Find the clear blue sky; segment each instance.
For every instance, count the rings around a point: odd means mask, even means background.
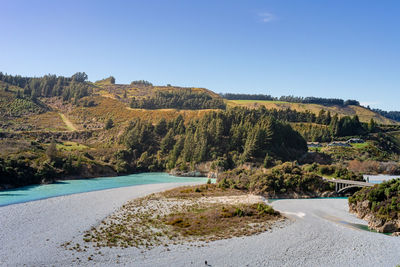
[[[168,1],[164,0],[128,1],[61,1],[1,0],[0,32],[0,71],[30,76],[40,76],[47,73],[68,76],[78,71],[85,71],[93,81],[112,75],[116,78],[117,83],[128,83],[133,80],[144,79],[159,85],[171,84],[185,86],[205,87],[218,92],[255,93],[271,94],[275,96],[286,95],[332,97],[357,99],[366,104],[388,110],[400,110],[400,2],[396,1],[337,0],[331,1],[285,0],[267,1],[234,0]]]

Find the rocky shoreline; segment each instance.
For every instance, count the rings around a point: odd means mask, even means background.
[[[370,208],[370,200],[363,200],[365,201],[360,201],[356,203],[349,203],[349,212],[355,214],[359,218],[364,220],[368,222],[368,227],[381,233],[391,233],[396,236],[400,236],[400,219],[395,219],[391,220],[380,217],[373,212]]]

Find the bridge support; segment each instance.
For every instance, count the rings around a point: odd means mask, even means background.
[[[335,192],[337,193],[343,189],[345,186],[346,188],[346,185],[342,183],[335,183]]]

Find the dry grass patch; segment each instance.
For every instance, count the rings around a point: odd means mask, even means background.
[[[162,118],[169,120],[173,119],[180,115],[187,121],[204,116],[205,114],[215,110],[214,109],[198,110],[187,110],[165,109],[154,110],[138,109],[133,109],[119,100],[111,98],[98,96],[85,98],[95,102],[95,105],[91,107],[82,107],[84,106],[75,107],[68,114],[71,121],[80,128],[85,129],[96,129],[103,128],[107,119],[111,118],[116,125],[123,125],[134,119],[138,118],[156,123]]]
[[[241,236],[257,234],[266,230],[266,222],[276,220],[279,215],[273,208],[261,202],[252,204],[240,204],[234,205],[217,203],[203,208],[193,209],[187,211],[169,215],[164,217],[163,222],[168,225],[172,226],[174,231],[185,237],[199,237],[201,238],[208,237],[210,241],[219,239],[230,238],[234,236]]]
[[[190,198],[211,197],[226,196],[230,196],[247,195],[244,191],[233,189],[228,188],[228,189],[218,187],[216,184],[205,184],[207,185],[191,186],[179,187],[174,189],[163,192],[163,196],[167,198]]]
[[[57,149],[61,151],[81,151],[91,149],[85,145],[70,141],[65,141],[67,142],[61,142],[63,143],[56,144]]]
[[[9,123],[5,128],[10,131],[66,131],[67,129],[64,123],[56,112],[49,111],[51,112],[47,112],[39,114],[30,114],[26,115],[10,120],[5,120],[1,123]]]
[[[0,156],[5,157],[8,155],[12,154],[16,154],[20,152],[33,150],[32,149],[30,140],[15,139],[9,139],[3,138],[5,139],[0,139]]]

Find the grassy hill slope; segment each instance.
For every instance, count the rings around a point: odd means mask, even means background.
[[[23,88],[0,81],[0,131],[11,132],[43,131],[44,132],[59,132],[91,130],[103,129],[106,121],[111,118],[114,122],[115,126],[123,126],[133,119],[138,118],[149,120],[155,123],[162,118],[169,120],[175,118],[180,115],[188,121],[192,118],[199,118],[213,109],[191,110],[162,109],[150,110],[130,108],[130,102],[133,97],[140,99],[154,96],[158,92],[176,92],[187,88],[172,86],[155,86],[147,84],[113,84],[111,77],[94,83],[89,83],[92,91],[90,95],[82,98],[76,101],[62,101],[62,97],[52,97],[40,98],[34,102],[28,97],[24,96],[17,98],[17,92],[23,92]],[[219,95],[209,90],[202,88],[189,88],[193,93],[204,93],[209,95],[213,98],[217,98],[221,99]],[[8,85],[8,92],[3,90]]]
[[[45,91],[52,86],[46,84],[51,78],[41,78],[40,83],[31,83],[42,90],[39,95],[27,93],[29,88],[15,82],[0,82],[0,171],[2,164],[7,172],[8,177],[23,177],[21,181],[5,181],[4,184],[21,185],[51,181],[56,177],[87,177],[110,176],[135,170],[156,170],[164,168],[167,163],[173,168],[178,166],[182,170],[188,170],[187,157],[184,164],[176,158],[161,153],[173,150],[177,141],[189,150],[191,144],[210,144],[214,147],[220,146],[222,151],[227,147],[241,148],[247,146],[244,161],[258,157],[261,163],[265,156],[251,155],[253,142],[242,143],[248,134],[253,140],[262,139],[262,132],[252,131],[254,124],[249,124],[262,112],[269,114],[267,110],[251,111],[242,109],[226,111],[216,116],[203,116],[211,111],[216,111],[215,106],[196,105],[192,98],[180,96],[184,93],[188,95],[202,95],[195,100],[203,104],[207,101],[221,102],[225,108],[224,101],[230,106],[243,106],[251,109],[263,105],[270,109],[310,111],[317,114],[324,109],[340,115],[358,115],[362,121],[369,121],[372,117],[377,122],[383,124],[394,124],[394,122],[364,108],[357,106],[325,106],[314,104],[301,104],[273,101],[233,101],[223,100],[218,94],[203,88],[187,88],[172,86],[155,86],[142,80],[128,85],[114,84],[115,80],[111,77],[94,83],[81,81],[77,82],[64,79],[64,85],[55,87],[49,92]],[[328,125],[308,122],[309,112],[300,116],[308,116],[299,123],[288,120],[295,130],[299,131],[306,140],[322,139],[330,141],[332,136]],[[204,120],[199,125],[204,128],[201,134],[184,136],[185,130],[182,123],[187,125],[193,119]],[[163,128],[174,129],[164,143],[162,152],[156,154],[151,144],[152,141],[162,142],[169,131],[162,132]],[[399,126],[384,126],[385,131],[390,131],[398,147],[400,142]],[[338,155],[346,160],[351,160],[360,148],[349,151],[332,152],[333,156]],[[154,109],[131,108],[149,106],[134,106],[135,101],[143,102],[156,98],[158,106],[148,107]],[[196,151],[205,151],[206,160],[217,160],[218,154],[206,150],[209,146],[196,147]],[[386,146],[382,149],[385,159],[390,158],[384,152],[391,151],[386,139],[379,137]],[[163,118],[169,121],[182,115],[184,122],[180,119],[163,126],[159,121]],[[285,120],[285,114],[296,116],[295,112],[282,111],[278,120]],[[237,126],[231,130],[221,130],[236,119]],[[374,150],[373,146],[368,152],[363,150],[358,153],[370,158]],[[289,128],[279,123],[276,130],[285,132]],[[298,134],[293,132],[294,136],[283,136],[290,141],[297,140],[305,141],[299,136],[298,140],[292,138]],[[133,120],[139,118],[150,122],[129,123]],[[240,121],[241,116],[251,116],[244,119],[246,124],[242,125]],[[236,137],[234,146],[225,143]],[[232,155],[236,160],[240,160],[239,156],[242,151]],[[292,146],[288,146],[289,150],[276,149],[276,151],[287,151],[288,156]],[[260,128],[262,123],[270,117],[265,116],[260,121]],[[220,115],[226,113],[226,124]],[[154,132],[152,124],[161,129]],[[177,102],[168,101],[175,98],[180,98]],[[130,136],[128,148],[125,139]],[[214,136],[219,136],[215,140],[207,141]],[[184,157],[195,155],[191,152]],[[250,132],[243,136],[244,130]],[[138,165],[127,166],[133,162]],[[148,151],[155,153],[149,156]],[[189,109],[183,111],[183,106]],[[22,169],[26,171],[20,175]]]
[[[371,118],[375,120],[378,124],[400,124],[400,123],[384,117],[381,115],[366,108],[359,106],[355,106],[351,105],[347,106],[327,106],[316,104],[312,104],[294,103],[279,101],[250,100],[227,100],[227,104],[230,106],[243,106],[251,108],[255,108],[263,105],[268,109],[278,109],[278,110],[291,108],[290,109],[303,112],[307,110],[313,113],[318,114],[321,110],[330,111],[332,115],[336,113],[340,116],[351,116],[358,115],[360,121],[365,122],[369,122]]]
[[[153,97],[159,92],[178,92],[189,89],[194,93],[206,94],[215,99],[222,99],[219,95],[205,88],[188,88],[173,86],[153,86],[150,82],[140,81],[129,84],[115,84],[115,79],[111,77],[93,83],[88,82],[91,91],[89,95],[78,100],[72,101],[62,101],[61,97],[43,97],[33,101],[28,97],[17,97],[17,92],[23,92],[23,88],[8,83],[8,92],[3,91],[7,83],[0,81],[0,131],[14,132],[23,131],[38,131],[49,132],[93,130],[103,129],[106,121],[111,118],[116,126],[125,126],[131,119],[140,118],[150,120],[155,123],[162,118],[169,120],[181,115],[186,119],[199,118],[213,109],[191,110],[163,109],[131,109],[130,105],[132,98],[139,99],[145,99]],[[309,111],[317,114],[322,110],[330,111],[332,115],[336,113],[340,116],[351,116],[358,115],[362,122],[369,122],[372,117],[378,124],[400,124],[368,109],[358,106],[326,106],[315,104],[292,103],[279,101],[245,100],[224,100],[230,106],[242,106],[250,108],[255,108],[262,105],[269,109],[283,110],[288,108],[298,111]]]
[[[198,88],[192,87],[188,88],[175,86],[158,86],[138,84],[112,84],[109,78],[93,83],[95,87],[94,92],[102,96],[118,99],[122,101],[127,100],[127,101],[133,97],[138,98],[144,98],[154,96],[156,93],[161,91],[166,92],[175,92],[184,89],[191,89],[195,93],[205,93],[209,95],[214,98],[220,98],[220,96],[212,91],[204,88]]]

